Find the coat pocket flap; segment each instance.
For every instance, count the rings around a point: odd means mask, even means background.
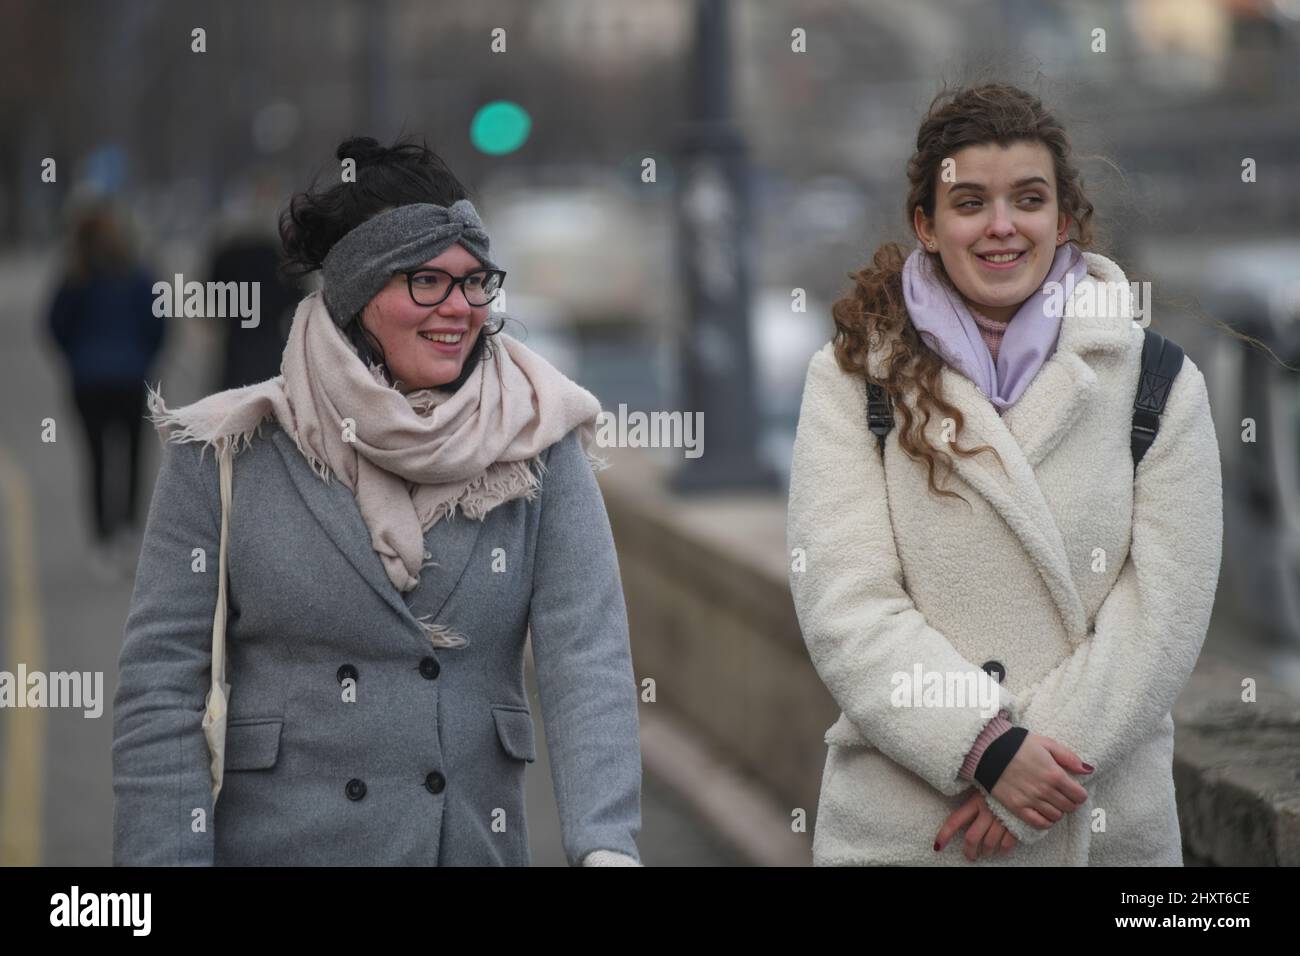
[[[226,730],[225,769],[229,771],[266,769],[273,767],[277,760],[283,723],[282,719],[256,719],[229,723]]]
[[[527,710],[511,707],[493,707],[494,719],[499,738],[506,752],[514,758],[531,762],[536,758],[534,731],[531,716]]]
[[[825,733],[824,742],[829,745],[875,749],[874,745],[863,735],[859,729],[845,714],[841,713],[840,717]]]

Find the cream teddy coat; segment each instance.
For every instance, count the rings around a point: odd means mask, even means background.
[[[988,452],[955,461],[955,475],[935,479],[971,504],[930,493],[924,464],[910,459],[897,442],[901,423],[888,434],[883,461],[867,424],[864,380],[841,370],[829,343],[813,357],[808,370],[794,449],[787,526],[792,592],[802,633],[817,671],[843,713],[830,729],[813,842],[814,864],[1087,865],[1182,865],[1172,772],[1172,704],[1190,675],[1207,631],[1221,563],[1222,511],[1220,459],[1203,374],[1188,356],[1174,382],[1157,438],[1135,473],[1128,442],[1144,332],[1134,321],[1125,274],[1107,258],[1087,252],[1088,275],[1068,298],[1057,347],[1018,402],[1002,418],[973,383],[947,366],[940,373],[945,396],[965,414],[962,448],[988,443],[1001,454],[1009,475]],[[1034,829],[989,794],[989,807],[1020,841],[1009,854],[968,862],[958,838],[937,855],[932,846],[943,820],[970,797],[975,786],[957,776],[963,759],[990,717],[987,701],[951,695],[937,706],[896,706],[896,674],[911,675],[918,664],[924,672],[977,678],[1017,724],[1071,747],[1096,772],[1075,777],[1090,794],[1087,803],[1046,830]],[[945,424],[938,416],[926,426],[929,443],[940,442]],[[880,352],[871,353],[872,374],[883,378]]]

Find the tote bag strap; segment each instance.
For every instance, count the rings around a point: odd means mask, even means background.
[[[211,759],[212,797],[214,811],[223,780],[227,711],[230,687],[226,680],[227,557],[229,514],[232,492],[232,449],[228,439],[218,439],[219,484],[222,509],[219,554],[218,591],[212,632],[211,684],[208,694],[202,727],[208,744]]]

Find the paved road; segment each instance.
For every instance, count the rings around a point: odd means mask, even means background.
[[[48,256],[0,257],[0,340],[0,546],[0,670],[16,671],[20,660],[31,670],[102,672],[102,716],[88,720],[79,710],[0,710],[0,864],[107,865],[111,862],[111,703],[116,683],[116,665],[131,595],[132,577],[96,579],[90,572],[88,502],[81,475],[82,437],[55,355],[40,337],[42,316],[51,289],[53,262]],[[641,851],[647,865],[719,865],[739,862],[670,794],[651,778],[645,779]],[[168,329],[171,337],[160,372],[165,399],[174,406],[201,396],[211,381],[208,360],[215,344],[198,319],[188,319]],[[539,709],[539,760],[528,769],[527,808],[535,865],[564,865]],[[145,515],[161,448],[147,435],[141,517]],[[41,442],[41,421],[47,417],[55,420],[57,441]],[[168,269],[188,270],[189,262],[167,262]]]

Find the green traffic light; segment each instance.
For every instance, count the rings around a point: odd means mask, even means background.
[[[527,139],[531,126],[531,119],[526,111],[517,104],[506,101],[496,101],[479,108],[471,123],[470,134],[473,145],[481,152],[492,155],[503,155],[519,149]]]

